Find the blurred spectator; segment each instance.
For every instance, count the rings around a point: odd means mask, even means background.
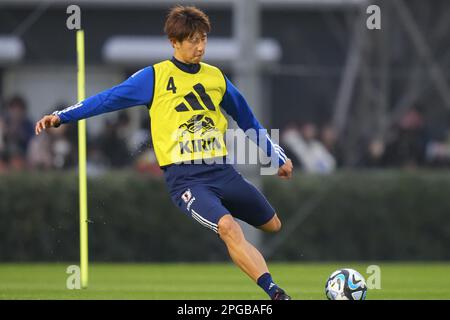
[[[448,128],[445,133],[442,137],[435,137],[427,143],[426,148],[426,160],[428,164],[434,167],[446,167],[450,166],[450,132]]]
[[[8,171],[7,170],[6,156],[5,147],[5,136],[4,138],[5,126],[4,120],[1,116],[1,113],[0,115],[0,173]]]
[[[151,137],[149,129],[149,120],[147,116],[141,120],[139,130],[136,130],[132,137],[131,142],[132,146],[132,152],[135,158],[135,162],[134,165],[136,170],[140,172],[147,172],[153,175],[158,176],[162,176],[162,171],[159,166],[157,162],[156,155],[153,148],[152,143]]]
[[[36,136],[31,140],[27,157],[30,168],[35,169],[41,169],[45,170],[52,169],[67,169],[75,166],[77,162],[77,147],[76,126],[73,124],[68,124],[55,128],[47,129],[47,134]]]
[[[108,166],[116,168],[124,167],[130,165],[132,159],[131,157],[131,153],[128,148],[126,135],[129,131],[130,120],[126,112],[120,112],[116,121],[106,120],[104,131],[100,135],[98,139],[99,149],[104,156]]]
[[[38,169],[47,170],[53,168],[53,160],[52,151],[51,132],[57,129],[49,128],[47,134],[43,134],[36,136],[32,139],[30,143],[30,147],[28,151],[28,161],[31,169]]]
[[[6,104],[6,108],[4,112],[0,117],[0,150],[1,166],[5,169],[22,170],[26,168],[26,156],[29,143],[34,134],[34,126],[32,122],[28,117],[27,112],[27,106],[25,100],[19,96],[13,96]]]
[[[108,169],[106,165],[108,162],[101,150],[98,139],[93,139],[88,142],[87,147],[87,172],[89,176],[96,176],[104,174]]]
[[[411,108],[404,114],[394,128],[394,137],[391,143],[387,147],[386,153],[388,157],[387,161],[390,165],[408,167],[416,167],[424,164],[425,157],[426,137],[426,133],[424,125],[424,119],[422,113],[416,108]]]
[[[331,155],[335,158],[336,164],[339,167],[342,163],[342,153],[341,144],[339,143],[337,133],[333,126],[328,124],[328,125],[323,126],[320,133],[320,140],[323,145]]]
[[[362,159],[360,163],[361,167],[374,168],[380,168],[386,166],[385,148],[386,150],[385,143],[380,139],[375,138],[375,139],[370,140],[366,148],[363,152]]]
[[[282,143],[296,156],[304,170],[305,171],[311,173],[328,173],[333,172],[336,166],[336,162],[334,158],[321,142],[317,140],[317,127],[312,123],[307,123],[302,126],[300,131],[294,128],[286,129],[282,137]]]
[[[148,117],[143,117],[140,122],[139,128],[132,133],[130,141],[129,147],[133,155],[146,151],[146,149],[152,147],[152,144],[150,130],[150,122]]]

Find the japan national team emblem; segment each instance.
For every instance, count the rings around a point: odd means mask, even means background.
[[[189,202],[190,198],[191,200],[192,194],[190,190],[191,189],[189,189],[183,193],[181,197],[182,197],[182,198],[185,203]]]
[[[186,122],[179,126],[180,134],[181,138],[182,137],[187,134],[192,134],[197,133],[202,136],[206,133],[219,130],[215,126],[214,121],[210,118],[203,115],[194,115]]]

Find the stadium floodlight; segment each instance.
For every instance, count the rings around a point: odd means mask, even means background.
[[[21,39],[17,37],[13,36],[8,36],[0,35],[0,64],[14,63],[18,62],[23,58],[25,54],[25,50],[24,45]]]

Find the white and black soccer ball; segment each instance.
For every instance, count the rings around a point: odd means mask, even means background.
[[[326,295],[329,300],[365,300],[367,292],[367,286],[364,278],[361,274],[356,271],[352,269],[341,269],[334,272],[331,275],[328,279],[325,286],[325,291]]]

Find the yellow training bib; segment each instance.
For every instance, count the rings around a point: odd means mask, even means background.
[[[171,61],[167,60],[154,65],[154,91],[152,104],[150,110],[152,139],[157,159],[160,166],[194,160],[225,156],[227,152],[224,140],[224,135],[227,128],[227,121],[220,109],[219,105],[226,91],[226,84],[224,76],[218,68],[201,62],[199,72],[193,74],[181,70]]]

